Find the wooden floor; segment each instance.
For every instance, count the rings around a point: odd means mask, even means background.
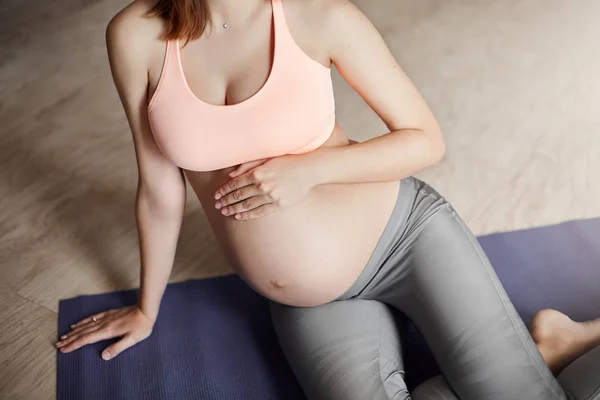
[[[0,0],[0,399],[55,399],[56,364],[53,344],[56,336],[58,299],[137,286],[139,274],[137,240],[133,209],[137,174],[132,143],[121,106],[111,80],[104,47],[104,29],[109,18],[128,2],[121,0]],[[438,165],[420,175],[450,199],[476,234],[550,224],[565,220],[600,216],[600,23],[600,2],[596,0],[486,0],[360,0],[356,3],[370,16],[435,111],[444,130],[448,144],[446,158]],[[217,248],[201,210],[191,191],[172,281],[223,274],[231,272]],[[335,80],[339,121],[355,139],[363,140],[384,132],[384,126],[336,73]]]

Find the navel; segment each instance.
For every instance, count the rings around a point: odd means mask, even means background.
[[[276,288],[281,289],[285,287],[285,284],[278,280],[272,280],[271,279],[270,284]]]

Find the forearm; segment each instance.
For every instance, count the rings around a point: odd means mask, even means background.
[[[355,143],[349,146],[335,147],[323,147],[313,152],[306,154],[307,162],[311,169],[316,185],[334,183],[353,183],[391,181],[399,180],[412,175],[438,162],[444,154],[444,143],[441,134],[437,131],[426,132],[415,129],[402,129],[367,141]]]
[[[162,297],[172,269],[185,205],[185,192],[181,201],[168,205],[157,205],[157,201],[152,201],[152,196],[145,194],[143,190],[139,190],[136,203],[136,217],[140,250],[141,271],[140,276],[140,291],[138,305],[143,313],[152,319],[156,319]]]

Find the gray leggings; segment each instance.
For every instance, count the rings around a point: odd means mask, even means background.
[[[271,314],[279,340],[288,361],[309,400],[401,400],[412,399],[405,383],[398,322],[389,306],[401,311],[410,318],[424,336],[444,375],[423,384],[412,393],[413,399],[516,400],[600,399],[600,347],[574,362],[559,378],[561,385],[547,367],[528,331],[506,294],[493,269],[475,238],[446,200],[428,185],[413,177],[403,180],[393,213],[365,269],[350,289],[335,301],[316,307],[293,307],[271,302]]]

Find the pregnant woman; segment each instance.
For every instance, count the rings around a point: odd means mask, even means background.
[[[444,153],[444,142],[437,123],[428,106],[398,64],[375,28],[353,4],[338,0],[137,0],[120,12],[108,25],[107,40],[111,70],[133,134],[139,174],[136,208],[142,266],[140,296],[137,306],[105,311],[82,320],[56,345],[66,353],[87,344],[119,335],[123,338],[102,352],[106,361],[150,335],[172,265],[184,209],[186,178],[202,204],[211,227],[232,266],[253,289],[272,301],[272,316],[283,350],[309,399],[407,399],[397,329],[388,311],[390,306],[404,312],[424,334],[450,386],[441,387],[441,396],[466,400],[499,399],[547,400],[568,398],[546,364],[556,371],[600,343],[600,323],[577,324],[558,312],[545,310],[535,320],[538,348],[515,311],[479,245],[451,206],[433,189],[410,175],[438,162]],[[351,143],[336,121],[330,69],[331,63],[382,119],[391,132],[363,143]],[[421,396],[434,395],[425,386]]]

